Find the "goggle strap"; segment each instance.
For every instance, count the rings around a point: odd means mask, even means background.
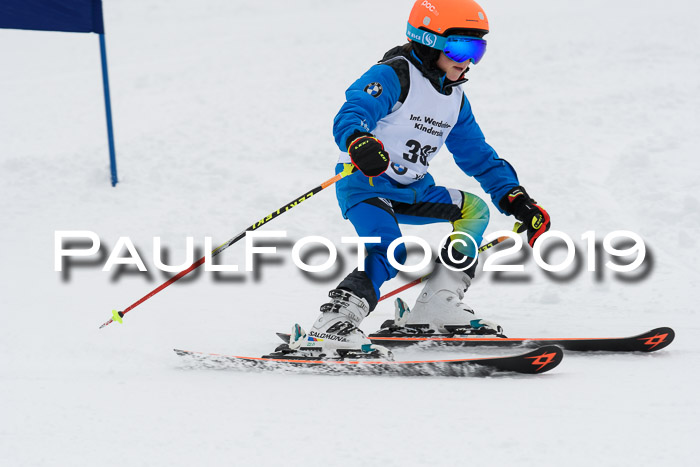
[[[447,42],[447,38],[435,34],[430,32],[421,30],[408,23],[407,28],[407,35],[411,40],[435,49],[442,50]]]

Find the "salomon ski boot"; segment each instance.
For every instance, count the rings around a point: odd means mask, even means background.
[[[369,306],[368,302],[349,291],[342,289],[334,289],[329,292],[330,302],[322,305],[320,309],[321,313],[307,334],[297,325],[290,336],[289,349],[294,350],[319,351],[323,354],[330,357],[341,355],[347,355],[350,350],[355,354],[366,354],[371,357],[388,356],[388,352],[383,346],[374,346],[364,333],[359,329],[359,325],[369,312]]]
[[[397,299],[395,303],[395,326],[419,329],[424,332],[466,334],[492,334],[503,335],[501,326],[476,316],[473,310],[462,301],[466,291],[471,284],[471,277],[464,272],[450,269],[439,263],[427,280],[413,308],[409,309],[403,300]]]

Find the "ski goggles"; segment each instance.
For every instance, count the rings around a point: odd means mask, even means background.
[[[470,60],[476,64],[482,59],[485,53],[487,41],[479,38],[464,36],[454,35],[446,37],[440,36],[430,32],[418,29],[408,24],[407,31],[407,35],[411,40],[442,51],[447,57],[456,62],[461,63]]]

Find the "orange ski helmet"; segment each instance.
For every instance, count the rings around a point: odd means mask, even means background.
[[[449,33],[463,33],[468,32],[479,37],[489,32],[488,20],[484,11],[478,3],[472,0],[417,0],[412,9],[408,21],[409,26],[445,37]],[[455,31],[457,30],[471,30],[469,31]]]

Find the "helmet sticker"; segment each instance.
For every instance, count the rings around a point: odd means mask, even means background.
[[[374,82],[369,84],[364,88],[364,92],[375,98],[380,96],[383,90],[383,89],[380,83]]]
[[[437,10],[436,6],[426,0],[424,0],[421,5],[422,6],[423,6],[431,12],[435,14],[437,16],[439,16],[439,12]]]

